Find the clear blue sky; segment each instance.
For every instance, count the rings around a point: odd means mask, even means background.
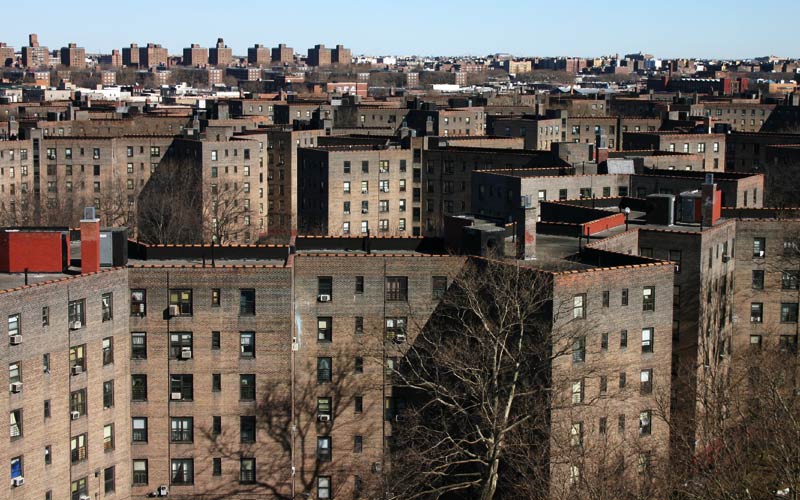
[[[141,44],[151,41],[164,44],[173,55],[194,41],[206,47],[213,45],[219,35],[240,56],[256,42],[271,46],[283,41],[301,53],[318,42],[331,46],[342,43],[356,54],[481,55],[504,51],[517,55],[559,55],[590,56],[641,51],[661,57],[714,57],[741,58],[768,55],[800,57],[795,23],[800,16],[800,0],[763,0],[755,3],[738,0],[585,1],[523,0],[409,0],[397,2],[353,0],[347,1],[198,0],[194,1],[39,0],[31,11],[30,1],[10,0],[3,7],[4,21],[0,39],[17,48],[27,44],[27,34],[37,32],[41,44],[55,49],[73,40],[89,52],[106,51],[134,42]]]

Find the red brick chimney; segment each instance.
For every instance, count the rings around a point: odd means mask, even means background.
[[[93,207],[84,209],[84,216],[80,223],[81,261],[81,273],[84,274],[100,271],[100,221],[95,216],[95,212]]]

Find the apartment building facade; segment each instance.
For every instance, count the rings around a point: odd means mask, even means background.
[[[725,170],[726,160],[726,134],[690,134],[666,132],[650,133],[643,133],[629,132],[622,135],[622,150],[643,150],[648,149],[675,152],[704,154],[704,170],[712,172],[716,171],[721,172]]]

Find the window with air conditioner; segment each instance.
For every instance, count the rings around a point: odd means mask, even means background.
[[[192,359],[193,337],[192,332],[174,332],[170,334],[170,357],[173,359]]]
[[[174,313],[179,316],[189,316],[193,314],[192,289],[171,289],[169,293],[169,298],[170,314]]]
[[[69,302],[68,307],[68,314],[69,328],[74,330],[81,329],[85,324],[85,302],[84,298],[79,300],[74,300]]]
[[[170,376],[170,400],[175,401],[193,401],[193,374],[174,374]]]
[[[73,375],[77,375],[84,372],[86,369],[86,361],[85,354],[86,348],[84,344],[79,346],[75,346],[70,348],[69,354],[69,358],[70,368]]]

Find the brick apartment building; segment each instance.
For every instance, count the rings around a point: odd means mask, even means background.
[[[419,213],[420,200],[413,197],[413,158],[411,149],[397,147],[318,146],[314,149],[298,148],[298,227],[303,234],[327,234],[339,236],[366,234],[397,236],[420,233],[419,219],[414,220],[413,213]]]
[[[86,53],[84,48],[78,47],[76,43],[69,43],[68,47],[62,47],[60,51],[61,65],[71,68],[80,69],[86,68]]]
[[[209,49],[208,60],[208,64],[216,66],[227,66],[231,64],[233,60],[233,56],[232,49],[226,46],[222,38],[218,38],[216,46]]]
[[[29,35],[29,45],[21,48],[21,61],[23,67],[33,69],[50,66],[50,54],[47,46],[39,46],[38,37],[35,33],[34,34]]]
[[[289,47],[282,43],[277,46],[271,49],[271,62],[276,63],[281,65],[294,63],[294,52],[293,48]]]
[[[183,53],[182,64],[185,66],[195,67],[202,66],[209,64],[209,53],[208,49],[200,46],[199,44],[194,43],[189,47],[183,49]]]
[[[712,172],[720,172],[725,170],[726,160],[726,134],[691,134],[667,132],[643,133],[629,132],[623,134],[622,142],[624,150],[643,150],[648,149],[675,152],[704,154],[704,170]]]
[[[270,49],[261,44],[255,44],[254,47],[248,47],[248,64],[259,67],[267,67],[271,62],[271,56]]]
[[[318,44],[311,48],[308,49],[306,62],[308,66],[319,67],[330,66],[332,62],[332,49],[326,48],[324,44]]]
[[[8,46],[6,42],[2,42],[0,45],[0,67],[10,67],[14,65],[16,59],[15,52],[13,47]]]

